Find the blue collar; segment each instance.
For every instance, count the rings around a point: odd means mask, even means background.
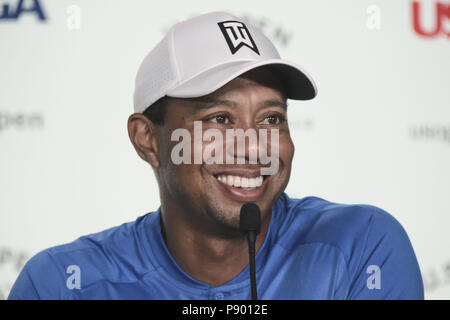
[[[158,210],[145,216],[144,226],[145,236],[148,240],[144,245],[149,253],[150,261],[163,278],[173,285],[183,290],[197,295],[201,294],[206,295],[211,294],[217,291],[226,292],[236,291],[250,286],[249,273],[249,265],[232,280],[220,286],[216,287],[207,284],[197,280],[188,275],[176,262],[171,255],[164,241],[161,231],[160,223],[161,207]],[[273,245],[274,235],[279,225],[280,214],[284,211],[279,207],[284,205],[284,193],[272,208],[272,213],[267,234],[262,246],[255,256],[256,266],[256,275],[259,271],[262,268]]]

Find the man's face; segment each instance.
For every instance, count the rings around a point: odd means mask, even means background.
[[[294,149],[287,124],[286,101],[275,78],[265,70],[254,70],[241,77],[236,78],[215,92],[205,97],[189,99],[181,99],[171,98],[166,106],[164,125],[158,129],[158,155],[161,165],[156,170],[163,201],[174,201],[190,215],[191,221],[206,225],[212,225],[230,231],[239,229],[239,219],[241,206],[247,202],[255,202],[260,208],[263,221],[270,213],[272,206],[284,190],[289,179]],[[250,163],[249,139],[245,139],[245,154],[239,154],[234,147],[234,162],[230,163],[225,158],[225,154],[230,151],[226,135],[226,129],[254,130],[258,136],[261,129],[267,129],[267,144],[263,146],[268,154],[273,153],[274,147],[272,137],[274,130],[278,130],[278,142],[278,171],[271,175],[261,176],[261,167],[270,167],[270,164]],[[219,142],[223,151],[223,164],[194,163],[194,154],[201,147],[203,151],[212,141],[203,141],[199,144],[194,144],[194,122],[202,125],[202,134],[211,129],[216,129],[222,133],[223,140]],[[180,141],[171,141],[171,136],[174,130],[183,128],[190,132],[191,140],[191,164],[174,164],[172,150]],[[245,164],[237,164],[239,155],[244,160]],[[251,148],[256,148],[261,152],[261,145],[253,144]],[[247,187],[252,186],[254,188],[242,188],[246,181]],[[237,140],[230,141],[237,147]]]

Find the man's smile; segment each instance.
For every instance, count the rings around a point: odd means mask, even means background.
[[[257,201],[262,199],[268,184],[271,176],[264,176],[260,174],[260,170],[231,170],[218,173],[213,175],[221,191],[222,191],[224,195],[238,201]]]

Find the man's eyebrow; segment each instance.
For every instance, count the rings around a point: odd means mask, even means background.
[[[206,101],[202,101],[198,100],[200,101],[195,101],[195,105],[196,109],[209,109],[218,106],[226,106],[234,108],[237,106],[236,103],[228,100],[216,100]]]
[[[283,109],[287,109],[287,103],[286,101],[276,100],[267,100],[263,102],[263,107],[277,107],[275,106],[282,107]]]
[[[237,108],[237,104],[235,102],[227,100],[218,100],[204,101],[198,100],[200,101],[195,101],[195,106],[197,110],[203,110],[212,108],[218,106],[225,106],[233,108]],[[280,107],[284,109],[287,109],[287,102],[276,99],[272,99],[270,100],[265,100],[262,104],[263,107]]]

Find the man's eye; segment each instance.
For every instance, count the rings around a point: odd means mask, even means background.
[[[231,122],[229,116],[220,114],[222,115],[216,115],[208,119],[210,121],[215,122],[213,123],[223,124],[227,124]]]
[[[285,118],[283,116],[279,115],[269,115],[263,120],[263,124],[276,125],[280,124],[285,121]]]

